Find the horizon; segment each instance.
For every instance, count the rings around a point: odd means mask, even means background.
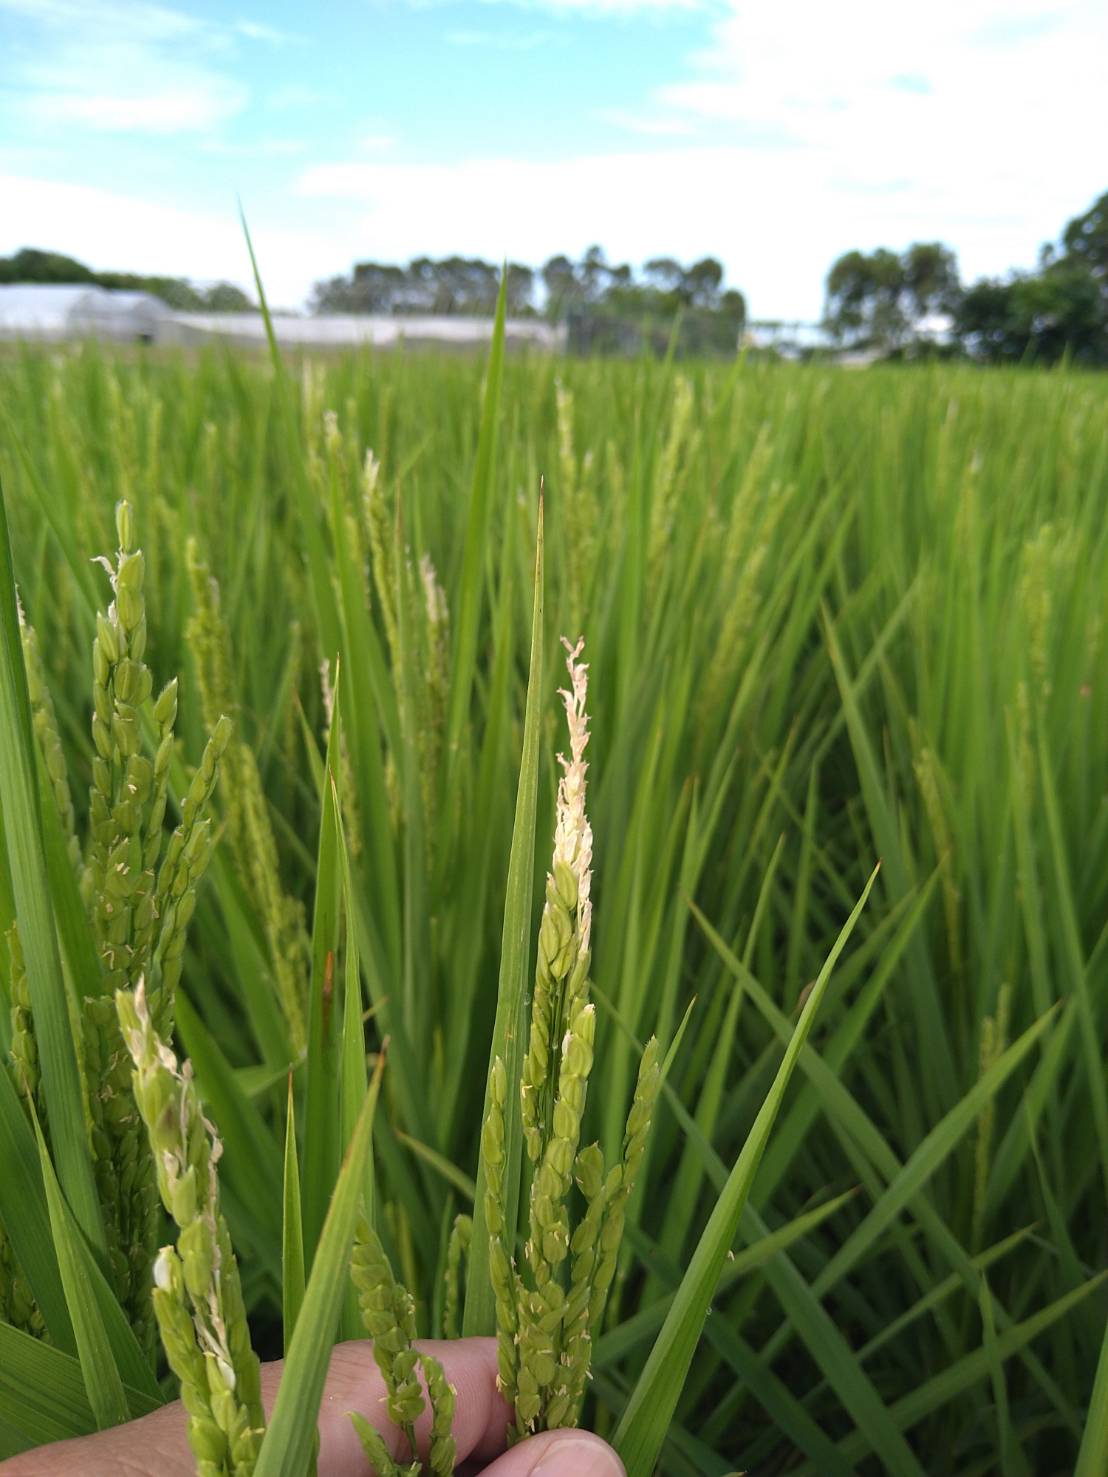
[[[537,269],[558,251],[576,257],[598,242],[612,262],[717,257],[754,319],[813,322],[821,318],[826,272],[842,252],[938,239],[955,251],[963,280],[1033,268],[1041,248],[1106,187],[1097,145],[1108,124],[1108,96],[1099,81],[1108,33],[1108,10],[1096,4],[941,0],[915,35],[893,26],[877,0],[852,0],[833,14],[793,0],[765,16],[740,3],[654,0],[345,0],[305,25],[288,0],[254,10],[195,0],[171,6],[103,0],[0,0],[0,255],[29,245],[75,257],[93,268],[233,282],[254,294],[235,198],[241,198],[268,294],[280,308],[303,308],[314,281],[349,272],[356,260],[405,263],[421,255],[515,260]]]

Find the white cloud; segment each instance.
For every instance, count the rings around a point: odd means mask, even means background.
[[[118,77],[106,84],[113,90],[101,92],[75,82],[64,70],[46,75],[50,80],[24,100],[24,112],[33,120],[50,124],[77,124],[105,132],[174,133],[204,131],[239,113],[245,104],[246,90],[229,81],[200,74],[163,71],[156,83],[144,76]]]
[[[37,72],[37,86],[21,102],[24,115],[34,123],[52,125],[77,124],[100,131],[169,134],[207,131],[240,113],[245,105],[247,90],[231,80],[192,69],[168,66],[128,73],[81,76],[65,65]]]
[[[253,293],[248,256],[234,200],[228,199],[225,212],[211,213],[161,205],[113,191],[11,175],[0,175],[0,255],[30,244],[75,255],[94,268],[191,277],[196,280],[229,280]],[[355,249],[353,241],[328,230],[325,213],[311,226],[275,224],[272,212],[254,211],[246,201],[247,215],[268,295],[274,305],[295,306],[302,301],[313,279],[349,269]]]
[[[35,125],[75,125],[100,131],[169,133],[209,131],[241,112],[247,103],[247,89],[213,61],[226,58],[239,42],[277,44],[295,39],[269,26],[244,19],[230,24],[213,23],[167,6],[111,0],[0,0],[0,14],[13,15],[32,28],[30,40],[7,54],[14,107]]]
[[[326,94],[315,88],[296,83],[292,83],[276,87],[266,98],[267,105],[272,109],[282,111],[304,109],[315,110],[333,104],[335,96]]]
[[[539,160],[518,156],[404,163],[388,154],[387,120],[364,118],[366,137],[343,157],[304,170],[285,198],[266,201],[269,217],[251,218],[275,298],[301,301],[313,279],[341,271],[368,254],[387,261],[458,252],[539,263],[556,250],[577,253],[599,240],[614,259],[717,254],[757,315],[813,317],[820,311],[823,278],[840,251],[940,237],[957,250],[965,277],[1033,265],[1039,245],[1106,187],[1101,141],[1108,135],[1108,92],[1101,75],[1108,42],[1108,6],[1093,0],[934,0],[925,17],[880,0],[846,0],[832,8],[807,0],[730,0],[710,24],[711,46],[690,57],[673,56],[669,77],[651,96],[595,115],[608,126],[593,147],[625,130],[626,146]],[[235,42],[188,30],[204,24],[164,6],[126,6],[138,29],[115,25],[112,44],[79,30],[77,17],[120,15],[114,0],[0,0],[0,10],[49,17],[53,40],[36,77],[19,82],[43,93],[37,104],[82,126],[121,127],[211,129],[244,105],[244,93],[209,61]],[[30,240],[95,256],[96,264],[244,279],[244,259],[231,200],[225,217],[167,210],[124,197],[21,179],[0,195],[0,232],[9,250]],[[639,0],[532,0],[527,8],[613,14],[644,8]],[[323,106],[326,100],[287,86],[266,97],[269,106]],[[669,0],[644,0],[659,11]]]
[[[517,33],[488,30],[461,30],[445,33],[444,40],[451,45],[466,48],[470,47],[501,51],[530,51],[552,44],[557,44],[558,38],[552,31],[544,30]]]
[[[730,282],[744,289],[757,316],[814,317],[820,312],[823,280],[834,256],[851,246],[900,245],[941,235],[957,248],[966,275],[1002,271],[1012,264],[1032,265],[1040,240],[1055,233],[1069,216],[1084,208],[1102,181],[1080,167],[1045,159],[1036,181],[1041,193],[1029,199],[1021,159],[994,159],[989,177],[907,179],[904,158],[882,156],[876,165],[817,148],[780,149],[731,145],[657,148],[539,162],[520,158],[473,159],[452,165],[344,162],[314,166],[301,174],[296,190],[304,199],[329,202],[344,222],[342,235],[381,260],[402,260],[419,252],[477,254],[539,263],[555,251],[580,252],[595,240],[603,243],[611,259],[638,261],[658,253],[689,260],[711,252],[724,262]]]
[[[1108,91],[1103,84],[1104,59],[1108,45],[1108,8],[1099,0],[934,0],[917,20],[885,0],[843,0],[836,6],[815,5],[809,0],[778,0],[770,7],[733,0],[727,15],[713,24],[712,47],[691,58],[681,74],[655,93],[659,106],[719,125],[730,124],[845,164],[859,175],[909,169],[920,179],[937,185],[946,179],[962,193],[989,187],[996,162],[1008,161],[1034,175],[1048,161],[1078,163],[1088,177],[1108,120]]]
[[[532,11],[545,11],[555,14],[603,17],[624,16],[671,11],[691,11],[703,9],[710,0],[483,0],[489,6],[502,5]]]
[[[130,41],[173,41],[187,35],[196,35],[204,30],[204,23],[197,18],[169,7],[143,3],[117,3],[113,0],[0,0],[0,10],[15,14],[49,28],[62,28],[68,31],[78,27],[91,33],[113,32]]]
[[[657,113],[637,112],[627,109],[613,107],[599,111],[597,116],[601,121],[626,132],[646,137],[688,137],[700,131],[689,118]]]
[[[234,142],[215,137],[202,140],[198,147],[203,153],[222,158],[235,159],[265,159],[302,157],[308,150],[308,145],[303,139],[266,137]]]
[[[232,27],[233,32],[249,40],[254,40],[276,46],[281,46],[303,41],[303,38],[276,28],[264,23],[243,19],[235,22]]]

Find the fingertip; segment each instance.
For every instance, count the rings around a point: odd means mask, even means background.
[[[512,1449],[486,1469],[484,1477],[626,1477],[625,1469],[620,1459],[608,1444],[591,1433],[575,1430],[560,1430],[545,1433],[532,1437]]]

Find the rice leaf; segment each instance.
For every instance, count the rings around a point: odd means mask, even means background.
[[[0,1218],[53,1341],[64,1352],[75,1353],[77,1347],[52,1237],[35,1136],[5,1065],[0,1065]]]
[[[801,1048],[830,981],[834,966],[851,936],[878,874],[875,868],[851,914],[841,930],[813,986],[778,1072],[699,1242],[673,1304],[615,1432],[614,1442],[631,1477],[647,1477],[653,1471],[690,1365],[755,1174]],[[916,1466],[909,1460],[904,1469]]]
[[[49,889],[38,797],[37,764],[16,604],[14,578],[4,493],[0,486],[0,811],[35,1023],[44,1092],[59,1179],[81,1230],[98,1253],[106,1252],[106,1238],[95,1187],[81,1095],[81,1085]]]
[[[1084,1431],[1078,1455],[1074,1477],[1097,1477],[1108,1469],[1108,1320],[1105,1320],[1105,1329]]]
[[[129,1412],[122,1382],[93,1286],[101,1276],[85,1245],[66,1205],[36,1117],[34,1123],[50,1221],[51,1236],[57,1252],[60,1274],[72,1320],[79,1361],[89,1403],[97,1430],[126,1422]]]
[[[79,1359],[0,1320],[0,1422],[18,1431],[29,1447],[88,1434],[97,1429]],[[141,1417],[159,1407],[161,1400],[125,1385],[124,1390],[130,1418]]]
[[[344,1291],[355,1224],[364,1189],[364,1182],[383,1065],[380,1058],[336,1184],[319,1241],[297,1322],[284,1365],[281,1384],[255,1468],[255,1477],[301,1477],[308,1465],[314,1446],[318,1414]]]
[[[501,1057],[510,1083],[520,1080],[525,1045],[524,1014],[530,958],[540,728],[542,707],[543,573],[543,506],[540,498],[536,547],[531,647],[523,744],[505,902],[496,1013],[488,1064]],[[463,1323],[464,1336],[492,1334],[496,1328],[495,1305],[489,1271],[489,1236],[485,1214],[485,1167],[479,1157],[474,1205],[474,1220]],[[509,1093],[504,1115],[506,1168],[504,1194],[509,1223],[519,1202],[522,1125],[518,1094]],[[490,1109],[487,1072],[481,1122]]]

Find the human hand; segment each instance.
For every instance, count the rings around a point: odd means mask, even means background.
[[[612,1450],[596,1436],[575,1430],[539,1434],[505,1451],[505,1435],[512,1413],[496,1390],[496,1347],[494,1339],[474,1338],[447,1342],[425,1341],[417,1346],[438,1358],[457,1393],[454,1427],[460,1472],[491,1477],[623,1477],[624,1468]],[[193,1477],[194,1464],[186,1433],[186,1415],[178,1401],[126,1425],[28,1452],[0,1464],[1,1477]],[[340,1344],[333,1351],[319,1416],[319,1477],[370,1477],[371,1471],[347,1412],[357,1410],[381,1432],[393,1454],[405,1454],[405,1439],[385,1414],[385,1387],[366,1340]],[[268,1413],[276,1396],[282,1370],[280,1361],[262,1367],[263,1401]],[[425,1455],[430,1418],[427,1411],[415,1425],[421,1453]]]

